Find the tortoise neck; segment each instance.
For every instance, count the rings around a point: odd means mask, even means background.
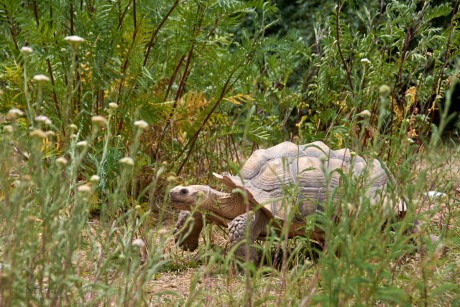
[[[230,219],[232,219],[246,212],[246,207],[242,196],[238,193],[229,193],[221,192],[210,188],[209,193],[209,202],[206,203],[204,209],[211,211],[215,213],[220,216]]]

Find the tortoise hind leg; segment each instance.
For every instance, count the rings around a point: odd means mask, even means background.
[[[231,221],[228,226],[230,247],[237,246],[235,250],[235,255],[239,258],[245,260],[247,254],[250,262],[256,263],[258,259],[257,252],[253,245],[254,242],[265,229],[268,222],[266,215],[262,212],[258,211],[256,212],[251,212],[240,215]],[[247,236],[248,244],[241,243],[246,237],[246,231],[248,231]]]
[[[198,246],[199,236],[201,231],[203,227],[203,217],[201,213],[195,213],[188,222],[191,213],[187,211],[181,211],[175,226],[174,233],[175,243],[182,249],[186,251],[194,251]]]

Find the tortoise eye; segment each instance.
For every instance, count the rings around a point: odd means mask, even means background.
[[[185,188],[184,188],[180,190],[180,194],[183,195],[184,195],[188,194],[188,190]]]

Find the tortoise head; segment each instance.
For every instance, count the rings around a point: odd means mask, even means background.
[[[204,185],[200,185],[182,186],[179,185],[170,190],[169,194],[171,201],[171,205],[176,208],[182,210],[186,210],[190,211],[196,208],[196,206],[200,206],[204,205],[209,202],[211,189],[210,187]]]

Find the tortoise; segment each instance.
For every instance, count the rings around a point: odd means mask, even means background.
[[[328,196],[333,196],[333,201],[337,201],[337,193],[332,193],[341,183],[341,174],[352,174],[352,178],[364,182],[364,192],[374,204],[381,201],[390,207],[390,198],[384,195],[386,186],[393,180],[384,166],[376,159],[367,162],[360,156],[347,149],[332,150],[322,142],[318,141],[309,144],[299,145],[289,142],[284,142],[270,148],[256,150],[243,165],[239,176],[212,174],[227,187],[230,192],[221,192],[204,185],[177,186],[170,190],[171,205],[181,211],[174,231],[177,244],[184,250],[194,251],[198,246],[198,239],[203,226],[203,213],[212,222],[228,228],[230,247],[238,245],[235,250],[235,256],[247,257],[254,262],[258,261],[255,248],[251,246],[248,255],[246,246],[238,243],[245,239],[245,232],[248,226],[249,234],[248,239],[251,243],[268,235],[267,226],[272,225],[281,228],[288,217],[292,217],[289,229],[289,238],[298,235],[305,236],[305,218],[323,210]],[[322,241],[324,236],[321,230],[317,227],[309,234],[312,240]],[[404,212],[406,208],[402,201],[396,201],[393,212],[397,214]],[[185,222],[192,213],[194,222],[190,224]]]

